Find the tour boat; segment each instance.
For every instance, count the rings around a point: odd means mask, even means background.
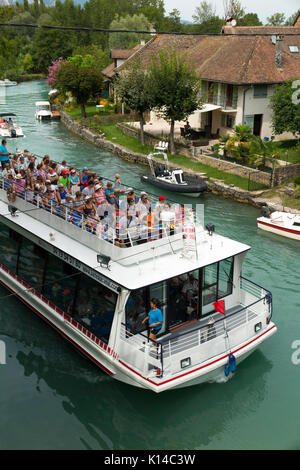
[[[83,216],[76,216],[68,209],[58,211],[50,204],[45,208],[39,195],[34,198],[33,191],[13,193],[4,181],[0,193],[0,282],[109,376],[118,380],[156,393],[211,381],[223,381],[238,373],[239,363],[276,332],[276,327],[272,320],[272,296],[268,290],[242,275],[242,265],[249,246],[217,234],[212,223],[205,226],[190,208],[184,211],[181,204],[174,205],[174,224],[154,228],[148,220],[143,231],[135,232],[135,226],[126,231],[128,244],[116,244],[122,229],[103,224],[90,228]],[[151,298],[159,299],[163,316],[162,328],[155,339],[149,339],[145,320],[149,311]]]
[[[169,170],[169,166],[166,152],[155,152],[149,154],[147,157],[152,175],[150,176],[144,175],[140,178],[144,182],[152,184],[162,189],[187,195],[197,197],[202,193],[207,190],[207,185],[204,179],[186,176],[184,177],[182,169]],[[158,164],[155,170],[154,168],[152,158],[152,157],[158,155],[162,155],[166,164]]]
[[[280,235],[289,238],[296,240],[300,240],[300,215],[285,212],[277,211],[270,213],[268,212],[267,208],[264,208],[263,215],[257,219],[257,225],[260,229]]]
[[[36,119],[41,120],[51,120],[52,118],[51,106],[49,102],[47,101],[39,101],[35,103],[36,109],[35,115]]]
[[[25,137],[21,128],[17,123],[13,122],[13,120],[16,115],[13,113],[6,112],[8,113],[0,113],[0,138],[10,138]]]
[[[0,80],[0,84],[1,88],[3,86],[7,87],[8,86],[16,86],[17,84],[17,82],[13,81],[8,80],[10,79],[2,79],[4,80]]]

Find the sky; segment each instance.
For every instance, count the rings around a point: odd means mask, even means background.
[[[299,0],[240,0],[240,1],[246,13],[257,13],[260,20],[264,23],[266,22],[266,18],[277,12],[285,13],[286,17],[287,18],[297,11],[300,7]],[[200,5],[201,0],[164,0],[165,8],[167,14],[175,8],[179,10],[181,14],[181,18],[184,20],[192,21],[192,16],[194,13],[196,7]],[[224,13],[223,0],[207,0],[208,2],[213,4],[216,8],[217,15],[223,17]]]

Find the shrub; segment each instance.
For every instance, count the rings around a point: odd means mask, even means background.
[[[294,183],[297,187],[299,185],[300,187],[300,175],[299,175],[295,177],[294,179]]]

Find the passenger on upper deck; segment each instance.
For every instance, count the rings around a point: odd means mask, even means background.
[[[64,184],[63,185],[68,192],[70,189],[70,185],[69,174],[68,170],[64,170],[63,169],[62,174],[58,179],[58,183]]]
[[[121,183],[120,176],[117,172],[115,175],[115,179],[114,186],[115,188],[119,188],[121,187]]]
[[[69,175],[70,185],[72,195],[75,195],[78,190],[79,192],[80,188],[80,180],[79,176],[74,168],[73,167],[70,171],[70,177]]]
[[[88,184],[88,179],[89,175],[88,172],[88,168],[86,167],[84,167],[80,173],[79,175],[80,179],[80,190],[82,191]]]
[[[95,184],[93,179],[89,179],[88,182],[88,184],[82,191],[83,196],[88,196],[92,197],[94,193],[95,189]]]

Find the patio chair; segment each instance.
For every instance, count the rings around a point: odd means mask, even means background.
[[[159,141],[158,145],[157,145],[153,148],[156,150],[158,150],[166,152],[168,151],[168,142],[163,141]]]

